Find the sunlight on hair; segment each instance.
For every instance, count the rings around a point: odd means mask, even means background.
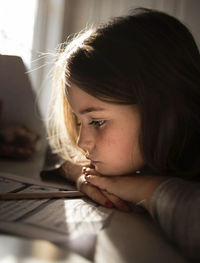
[[[84,40],[86,40],[92,34],[94,30],[91,27],[90,29],[86,29],[73,36],[73,40],[68,42],[68,40],[67,39],[66,43],[61,44],[58,48],[58,52],[60,52],[60,56],[56,63],[56,67],[59,68],[61,68],[62,72],[62,77],[65,83],[66,83],[65,75],[66,65],[68,60],[77,49],[82,47],[83,45]],[[65,50],[64,48],[63,50],[63,46],[66,46]]]
[[[71,144],[71,138],[69,138],[74,136],[68,133],[66,126],[70,124],[70,120],[66,120],[66,116],[70,117],[70,110],[65,99],[66,95],[66,85],[70,84],[68,83],[66,78],[67,72],[67,67],[68,60],[76,50],[84,45],[83,42],[95,31],[91,28],[83,31],[73,36],[72,41],[67,41],[59,46],[57,50],[57,59],[55,63],[53,78],[53,88],[51,97],[48,110],[47,128],[48,132],[48,138],[55,152],[66,158],[74,156],[74,159],[84,161],[85,159],[82,153],[76,148],[75,141]],[[70,126],[69,130],[72,130]],[[59,118],[56,117],[59,116]]]

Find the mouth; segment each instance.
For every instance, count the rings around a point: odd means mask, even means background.
[[[91,164],[96,165],[94,164],[100,163],[100,161],[96,161],[91,159],[92,158],[86,157],[87,159],[91,161]]]
[[[91,163],[94,164],[101,163],[99,161],[95,161],[91,160]]]
[[[98,169],[96,168],[99,167],[100,162],[98,161],[92,161],[91,159],[90,167],[94,169]]]

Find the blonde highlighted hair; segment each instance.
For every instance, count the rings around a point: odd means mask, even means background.
[[[73,113],[67,99],[67,87],[71,85],[69,81],[70,73],[68,69],[68,60],[77,50],[83,46],[83,41],[92,33],[93,29],[88,29],[81,32],[76,36],[74,36],[73,40],[69,44],[65,43],[60,45],[57,50],[56,59],[53,75],[52,82],[52,89],[51,96],[48,108],[47,128],[48,138],[50,145],[54,152],[60,156],[65,159],[71,159],[80,160],[84,159],[84,153],[77,145],[77,141],[79,133],[79,127],[77,124],[77,118]]]

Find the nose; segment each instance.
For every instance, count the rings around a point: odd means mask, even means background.
[[[94,138],[91,132],[86,128],[81,127],[79,135],[77,142],[78,145],[82,150],[87,151],[90,153],[91,153],[91,152],[94,147]]]

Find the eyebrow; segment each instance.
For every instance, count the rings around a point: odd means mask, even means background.
[[[84,109],[83,109],[79,111],[80,114],[84,114],[96,111],[102,111],[106,109],[99,107],[89,107]]]

